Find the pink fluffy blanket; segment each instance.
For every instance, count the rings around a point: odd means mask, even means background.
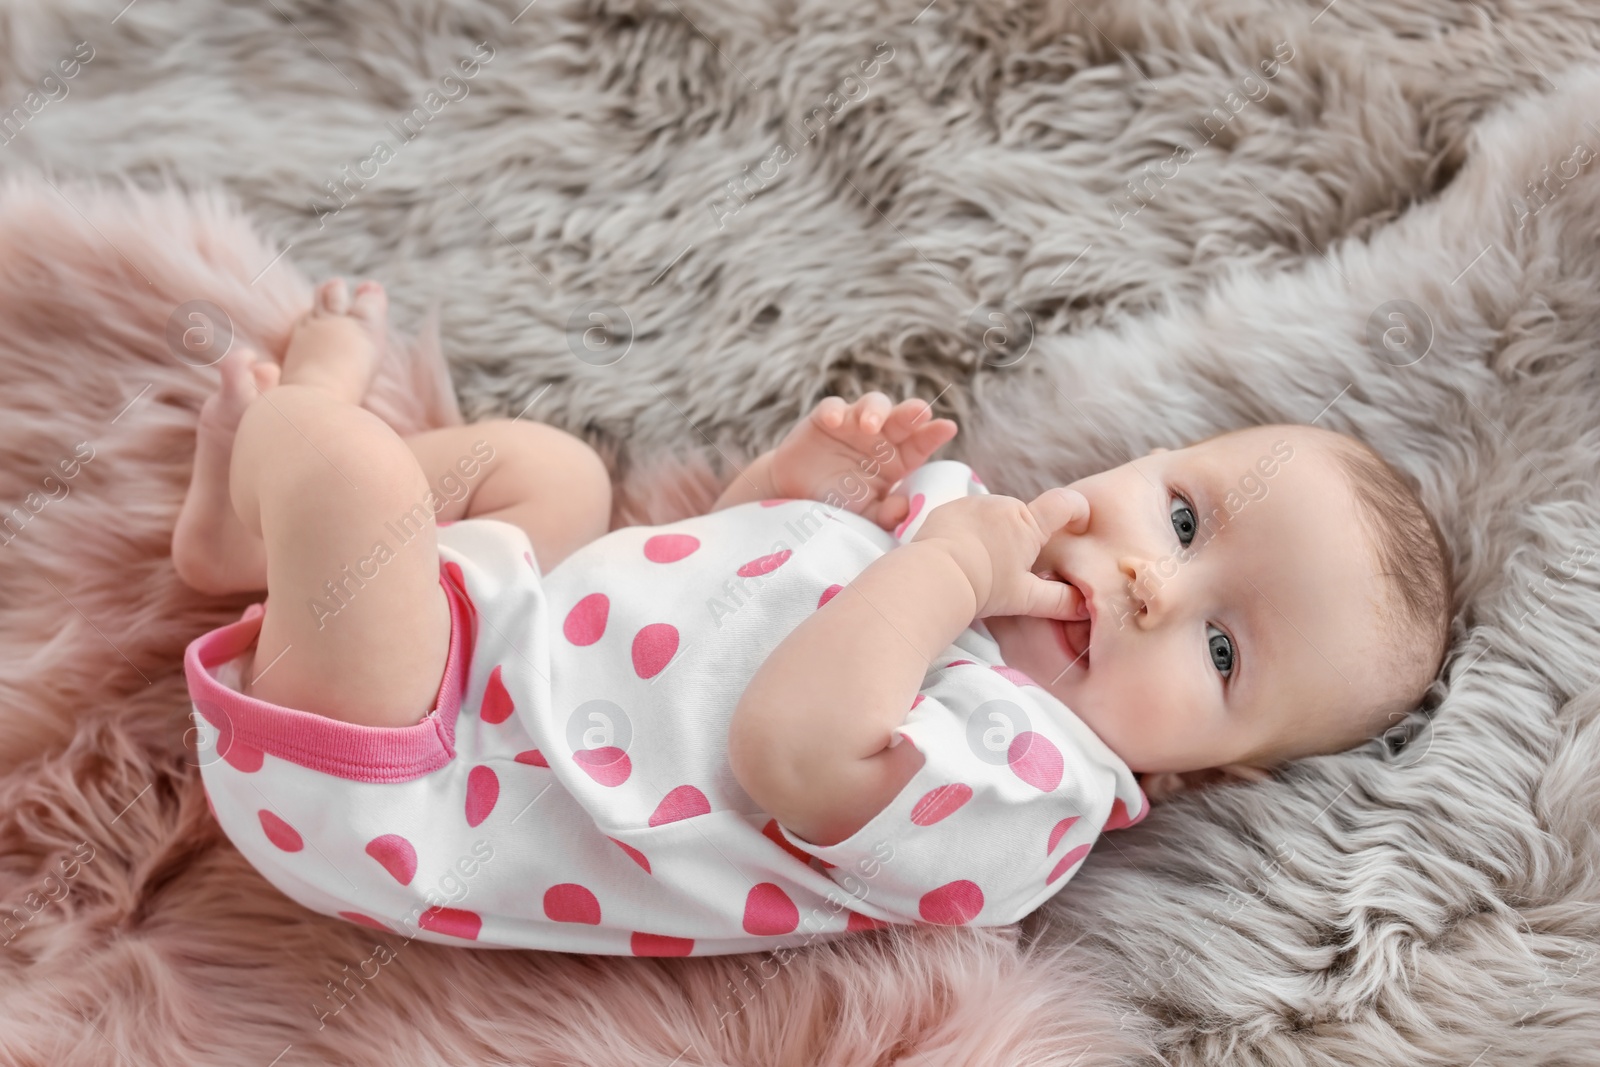
[[[1036,951],[1013,930],[891,929],[797,952],[676,960],[641,960],[438,947],[326,919],[287,901],[243,862],[209,817],[192,751],[181,654],[192,636],[235,617],[250,598],[214,599],[191,592],[173,575],[168,541],[189,472],[195,417],[217,374],[175,343],[198,300],[222,310],[234,335],[280,356],[292,322],[309,302],[310,284],[221,198],[13,183],[0,195],[0,518],[0,671],[0,1061],[33,1064],[663,1064],[1095,1064],[1121,1062],[1135,1047],[1069,953]],[[368,405],[402,432],[461,421],[435,346],[395,344]],[[670,479],[649,470],[622,488],[618,521],[667,521],[714,490],[704,471],[683,470]]]

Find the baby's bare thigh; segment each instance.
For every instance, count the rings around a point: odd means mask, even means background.
[[[604,534],[609,529],[613,486],[602,458],[584,441],[555,427],[521,419],[493,419],[478,423],[424,432],[405,439],[444,505],[440,519],[495,518],[520,526],[528,535],[541,569],[546,571],[581,546]]]
[[[443,672],[450,639],[449,605],[441,585],[434,516],[424,503],[428,488],[418,464],[401,439],[375,415],[353,406],[333,403],[311,391],[276,390],[273,404],[258,403],[247,411],[235,446],[234,473],[258,478],[261,531],[269,559],[266,610],[251,663],[246,666],[245,692],[260,699],[362,725],[393,727],[416,724],[432,706]]]

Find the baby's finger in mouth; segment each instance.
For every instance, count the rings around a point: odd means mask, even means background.
[[[1075,587],[1056,578],[1049,579],[1032,575],[1032,592],[1026,614],[1038,617],[1071,621],[1084,617],[1082,596]]]

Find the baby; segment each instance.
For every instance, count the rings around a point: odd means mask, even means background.
[[[173,538],[174,565],[185,582],[207,593],[267,591],[238,621],[196,638],[185,654],[207,796],[223,830],[266,879],[309,908],[379,929],[446,943],[637,955],[718,954],[797,945],[894,923],[1014,923],[1061,889],[1100,834],[1143,819],[1151,796],[1220,778],[1260,778],[1286,760],[1358,745],[1416,705],[1444,657],[1450,611],[1448,558],[1436,527],[1401,476],[1357,440],[1307,426],[1260,426],[1150,455],[1025,501],[990,493],[965,465],[927,460],[958,431],[921,401],[828,398],[733,481],[709,513],[661,527],[608,528],[612,492],[605,466],[583,442],[545,425],[506,419],[401,437],[359,405],[380,359],[387,303],[381,286],[330,280],[294,332],[281,369],[241,349],[221,361],[221,386],[201,412],[193,480]]]

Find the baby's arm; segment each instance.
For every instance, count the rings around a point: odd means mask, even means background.
[[[888,746],[891,731],[904,720],[929,664],[976,618],[1010,613],[1070,618],[1078,608],[1074,587],[1030,573],[1051,531],[1087,520],[1087,502],[1075,491],[1051,490],[1030,503],[998,495],[963,497],[933,509],[912,542],[889,551],[789,634],[758,669],[736,708],[729,733],[729,761],[735,777],[754,801],[793,833],[819,846],[840,843],[864,826],[902,790],[923,760],[912,745]]]
[[[830,845],[848,838],[899,793],[923,762],[914,745],[888,746],[890,732],[903,721],[931,661],[972,622],[978,606],[971,584],[953,556],[938,542],[914,541],[888,552],[786,637],[761,666],[741,697],[729,730],[729,759],[734,775],[756,803],[788,829],[814,844]]]

